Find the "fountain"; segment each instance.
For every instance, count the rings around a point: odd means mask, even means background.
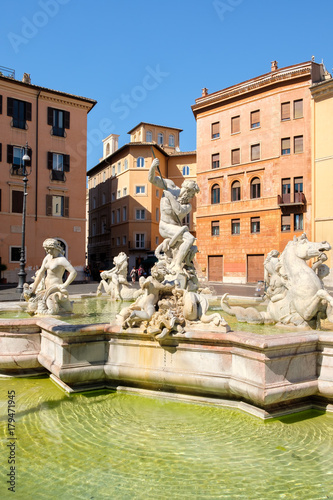
[[[38,306],[33,317],[28,319],[4,319],[0,321],[0,370],[2,374],[13,376],[46,372],[51,373],[51,379],[68,393],[82,392],[99,389],[139,391],[143,394],[193,402],[237,408],[264,419],[269,419],[296,412],[313,409],[333,411],[333,337],[331,331],[314,329],[323,317],[330,316],[331,298],[323,286],[321,276],[325,274],[324,253],[331,247],[326,243],[310,243],[304,235],[285,247],[289,256],[271,254],[265,264],[269,279],[268,297],[271,303],[266,310],[283,312],[279,315],[269,317],[257,310],[250,319],[261,323],[266,319],[287,324],[270,335],[253,333],[254,325],[247,332],[231,328],[219,312],[209,314],[207,293],[200,286],[193,262],[196,251],[194,238],[181,221],[191,210],[190,200],[198,190],[196,183],[185,181],[181,188],[155,174],[158,169],[158,160],[154,160],[149,175],[150,182],[162,188],[160,233],[164,240],[155,253],[158,261],[152,269],[152,276],[140,279],[140,289],[133,304],[120,303],[115,322],[84,324],[70,324],[61,318],[43,315],[43,308]],[[29,302],[35,295],[42,297],[48,308],[48,287],[38,295],[39,273],[30,292]],[[61,284],[50,282],[54,294],[65,294]],[[292,284],[293,272],[300,273],[301,277],[297,277],[301,293]],[[312,270],[304,261],[316,255],[318,259]],[[292,254],[300,260],[294,270],[289,267]],[[63,258],[48,251],[47,262]],[[62,304],[63,295],[56,296],[52,303]],[[43,266],[52,277],[53,264]],[[246,316],[250,313],[246,307],[240,312]],[[60,266],[68,266],[68,261],[59,261]],[[224,306],[235,312],[223,299]],[[285,321],[287,308],[290,321]],[[306,293],[311,290],[312,298]]]

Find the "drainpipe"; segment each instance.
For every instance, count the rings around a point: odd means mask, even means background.
[[[38,130],[39,118],[38,114],[39,106],[39,98],[41,91],[42,90],[40,90],[37,95],[36,106],[36,155],[36,170],[35,191],[35,221],[37,221],[38,215],[37,217],[38,209]]]

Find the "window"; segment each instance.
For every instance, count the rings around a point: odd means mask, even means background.
[[[251,145],[251,161],[255,161],[260,159],[260,144],[254,144],[256,145]]]
[[[128,159],[125,159],[124,162],[124,170],[127,170],[128,168]]]
[[[112,176],[115,176],[116,174],[115,169],[115,165],[113,165],[112,168]]]
[[[188,213],[183,220],[183,225],[186,225],[190,230],[190,213]]]
[[[7,163],[12,164],[11,175],[24,175],[23,164],[23,157],[25,153],[25,148],[20,146],[7,145]],[[25,161],[25,166],[31,166],[32,151],[29,147],[27,153],[30,158],[30,160]]]
[[[159,198],[159,189],[156,189],[156,197]]]
[[[12,190],[11,194],[12,200],[12,212],[15,213],[22,213],[23,211],[23,199],[24,195],[23,191]]]
[[[96,207],[96,197],[93,197],[92,202],[92,208],[95,209]]]
[[[258,128],[260,127],[260,110],[256,110],[256,111],[251,112],[251,129]]]
[[[303,99],[299,99],[301,100],[295,100],[293,104],[293,107],[294,119],[302,118],[303,116]]]
[[[290,102],[286,102],[281,104],[281,120],[283,121],[290,120]]]
[[[294,231],[303,231],[303,215],[302,213],[300,214],[294,214]]]
[[[106,195],[103,191],[102,196],[102,203],[103,205],[106,204]]]
[[[152,142],[152,133],[151,131],[147,131],[146,134],[146,142]]]
[[[120,237],[117,237],[116,240],[116,245],[119,246],[120,246]]]
[[[16,128],[24,129],[28,128],[27,127],[26,121],[31,121],[32,117],[32,107],[31,103],[30,103],[16,99],[11,98],[7,97],[7,116],[12,116],[12,121],[11,125]]]
[[[219,156],[220,156],[218,152],[217,154],[213,154],[212,157],[212,169],[220,168],[219,167]]]
[[[115,201],[115,192],[112,192],[111,197],[112,202]]]
[[[251,217],[251,233],[260,233],[260,217]]]
[[[283,203],[290,203],[290,197],[291,187],[290,178],[285,178],[287,179],[282,179],[282,199]]]
[[[236,235],[240,234],[240,219],[232,219],[231,222],[231,231],[232,235]]]
[[[121,173],[121,162],[118,162],[117,168],[117,172],[118,174]]]
[[[115,211],[112,211],[111,214],[111,223],[114,224],[115,224]]]
[[[214,236],[219,236],[220,231],[218,230],[220,229],[219,225],[219,221],[212,221],[211,224],[211,235]]]
[[[211,128],[211,138],[214,139],[218,138],[220,137],[220,133],[219,131],[220,127],[220,123],[218,122],[214,122],[216,123],[212,123]]]
[[[137,167],[140,168],[144,167],[145,161],[143,157],[139,157],[138,159],[137,157]]]
[[[295,136],[294,139],[294,154],[303,153],[303,136]]]
[[[239,148],[231,151],[231,163],[232,165],[239,164],[240,162],[240,150]]]
[[[11,246],[10,249],[10,262],[18,262],[20,261],[21,253],[21,247],[17,247]]]
[[[281,218],[281,230],[282,232],[286,232],[290,231],[290,215],[282,215]]]
[[[164,137],[163,133],[158,133],[158,145],[163,145],[164,141]]]
[[[65,217],[69,217],[69,197],[62,196],[56,195],[46,195],[46,216]]]
[[[156,221],[159,222],[159,209],[157,206],[156,211]]]
[[[138,248],[145,248],[145,234],[141,233],[136,233],[135,236],[135,247]]]
[[[220,203],[220,187],[218,184],[214,184],[211,190],[211,202],[212,204],[216,204]]]
[[[117,198],[118,200],[121,196],[121,190],[119,190],[121,189],[117,190]]]
[[[155,238],[155,245],[158,246],[159,242],[159,238],[157,235]]]
[[[145,194],[145,186],[136,186],[135,191],[136,195],[141,194]]]
[[[101,224],[101,233],[104,234],[106,233],[106,217],[102,217]]]
[[[175,138],[173,134],[170,134],[169,137],[169,147],[174,147],[175,145]]]
[[[65,129],[70,129],[70,113],[66,111],[61,110],[48,107],[47,123],[52,126],[51,133],[56,136],[63,137],[65,136]]]
[[[2,160],[2,143],[0,143],[0,163]]]
[[[256,177],[251,180],[250,189],[250,197],[251,199],[260,198],[261,194],[261,188],[260,179],[257,177]]]
[[[294,188],[295,198],[295,202],[299,201],[300,200],[296,198],[301,198],[299,194],[303,193],[303,177],[298,177],[294,178]]]
[[[185,165],[187,166],[183,166],[182,172],[183,174],[183,176],[189,176],[190,174],[190,170],[189,166]]]
[[[123,221],[126,221],[127,219],[127,206],[124,206],[123,209]]]
[[[290,155],[290,138],[284,138],[282,139],[281,140],[281,155]]]
[[[124,187],[123,190],[123,196],[127,196],[127,187]]]
[[[240,131],[240,116],[236,116],[231,118],[231,134],[239,133]]]
[[[127,242],[127,238],[126,235],[123,235],[122,240],[123,245],[125,246]]]
[[[106,173],[104,170],[103,175],[103,182],[107,181],[106,180]]]
[[[58,153],[48,152],[48,169],[51,170],[51,180],[63,181],[65,180],[65,176],[64,172],[70,172],[70,156]]]
[[[239,201],[241,198],[241,186],[239,181],[234,181],[231,187],[231,201]]]
[[[139,220],[144,220],[145,218],[145,210],[143,209],[136,209],[136,219]]]
[[[117,223],[120,223],[120,208],[118,208],[116,212],[116,219]]]
[[[96,230],[97,226],[97,222],[95,218],[92,222],[92,236],[96,236],[97,232]]]

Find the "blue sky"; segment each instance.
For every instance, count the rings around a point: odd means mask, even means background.
[[[213,92],[270,71],[270,62],[275,59],[281,67],[307,61],[314,55],[317,63],[324,60],[327,70],[332,71],[333,63],[331,25],[333,14],[333,1],[325,0],[315,3],[309,0],[141,0],[17,0],[1,4],[1,20],[0,65],[15,69],[17,79],[21,79],[24,72],[30,73],[34,84],[96,99],[98,103],[88,116],[88,169],[94,166],[102,155],[101,139],[112,133],[120,134],[119,146],[129,141],[128,131],[142,121],[182,128],[180,149],[186,151],[196,149],[196,125],[191,108],[204,86]]]

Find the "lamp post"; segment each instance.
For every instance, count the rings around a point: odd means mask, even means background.
[[[28,179],[27,177],[28,173],[26,167],[26,162],[31,160],[28,154],[28,143],[27,141],[24,151],[24,156],[22,157],[23,165],[23,171],[22,171],[24,178],[23,177],[24,189],[23,203],[22,220],[22,237],[20,257],[20,269],[18,273],[19,283],[18,281],[17,291],[22,294],[23,290],[23,286],[25,282],[26,278],[25,265],[25,233],[26,211],[27,185]]]

